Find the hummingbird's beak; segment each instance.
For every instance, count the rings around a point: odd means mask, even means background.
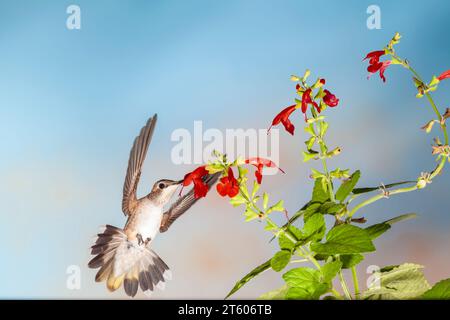
[[[184,181],[184,179],[181,180],[173,182],[175,183],[173,184],[177,184],[178,185],[183,183]]]

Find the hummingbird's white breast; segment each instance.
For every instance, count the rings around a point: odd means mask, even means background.
[[[152,241],[159,231],[163,214],[163,206],[156,205],[150,200],[146,199],[143,203],[141,203],[140,207],[136,213],[136,232],[140,234],[145,241],[149,237]]]

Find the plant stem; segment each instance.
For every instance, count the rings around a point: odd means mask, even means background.
[[[319,153],[321,160],[324,172],[326,176],[327,187],[330,199],[333,203],[335,201],[335,197],[332,184],[331,177],[328,170],[327,163],[324,152],[323,151],[321,146],[320,149],[320,153]],[[318,120],[316,126],[319,131],[319,136],[314,130],[314,133],[319,140],[320,138],[320,142],[326,145],[322,135],[321,134],[321,126],[323,125],[324,121],[322,120]],[[317,115],[314,111],[312,116],[316,119],[317,119]]]
[[[360,209],[370,204],[383,198],[387,198],[388,196],[402,193],[414,191],[418,189],[417,185],[414,186],[402,188],[376,195],[362,202],[354,207],[349,213],[349,217],[351,217]],[[444,137],[445,145],[449,145],[449,138],[446,125],[440,112],[430,93],[426,92],[425,94],[433,110],[440,122]],[[403,67],[407,68],[420,82],[424,83],[419,74],[404,60],[395,55],[392,51],[391,53],[392,57],[399,61]],[[447,159],[443,156],[436,168],[432,171],[428,179],[431,180],[441,172],[445,165]]]
[[[352,298],[346,283],[344,278],[343,275],[342,270],[340,270],[338,274],[339,276],[339,280],[340,282],[345,295],[348,300],[352,300]]]
[[[359,284],[356,270],[356,266],[353,266],[351,269],[353,282],[354,286],[354,289],[355,299],[359,299]]]
[[[384,198],[388,198],[391,194],[392,195],[408,192],[413,191],[418,189],[417,185],[414,185],[414,186],[396,189],[388,192],[388,191],[378,194],[364,201],[357,205],[350,211],[349,216],[350,217],[351,217],[360,209],[372,203]]]

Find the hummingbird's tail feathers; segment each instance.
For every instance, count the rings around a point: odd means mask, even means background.
[[[106,281],[107,288],[111,291],[115,291],[123,284],[125,291],[128,296],[134,297],[137,293],[139,286],[148,296],[156,288],[164,290],[166,280],[170,280],[172,276],[168,266],[164,262],[155,252],[144,245],[139,245],[133,242],[130,242],[122,229],[108,225],[106,225],[103,231],[98,234],[95,242],[91,249],[91,254],[96,256],[87,264],[91,268],[100,268],[95,278],[96,282]]]

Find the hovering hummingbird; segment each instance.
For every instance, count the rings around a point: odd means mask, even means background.
[[[177,181],[166,179],[158,180],[153,186],[149,194],[139,199],[136,194],[137,187],[140,179],[142,166],[157,122],[156,113],[141,130],[139,135],[135,139],[130,154],[126,176],[123,189],[122,210],[127,217],[127,221],[123,229],[109,225],[105,226],[102,231],[98,234],[94,244],[91,248],[91,254],[96,256],[87,264],[91,268],[100,268],[95,277],[96,282],[106,281],[107,288],[111,291],[115,291],[123,284],[127,296],[135,297],[139,287],[147,294],[151,293],[156,287],[162,290],[165,288],[165,281],[170,280],[172,276],[168,266],[151,248],[152,243],[158,233],[167,231],[174,221],[189,209],[198,199],[194,195],[193,189],[175,201],[166,212],[163,208],[168,203],[178,187],[184,180]],[[219,179],[220,173],[206,176],[204,180],[209,189]]]

